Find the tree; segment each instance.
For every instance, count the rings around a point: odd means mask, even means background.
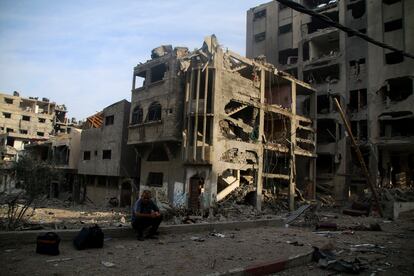
[[[32,159],[31,157],[22,155],[14,165],[16,181],[16,191],[11,194],[2,194],[2,202],[6,204],[8,208],[7,215],[7,222],[6,224],[7,230],[14,230],[22,224],[24,217],[29,209],[29,207],[33,207],[34,210],[38,203],[46,198],[48,194],[50,185],[52,179],[58,176],[59,172],[52,167],[49,163],[47,163]]]

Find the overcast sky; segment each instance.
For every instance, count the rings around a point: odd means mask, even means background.
[[[187,46],[190,50],[201,47],[204,37],[214,33],[222,45],[245,55],[246,11],[250,8],[269,1],[246,0],[196,1],[173,0],[145,1],[109,1],[70,0],[66,1],[42,0],[0,0],[0,92],[8,94],[18,90],[21,96],[46,97],[53,101],[68,106],[68,117],[84,118],[119,100],[125,99],[130,100],[133,67],[140,62],[148,61],[152,49],[163,44],[171,44],[175,46]]]

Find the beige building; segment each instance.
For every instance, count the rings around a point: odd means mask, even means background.
[[[47,140],[52,133],[59,133],[70,132],[71,127],[66,118],[66,108],[62,105],[58,105],[46,98],[40,99],[31,97],[27,98],[21,97],[18,92],[14,92],[13,95],[4,94],[0,94],[0,139],[3,153],[2,160],[9,160],[14,158],[16,152],[24,149],[24,145],[36,141]]]
[[[296,188],[302,189],[308,197],[314,197],[315,163],[315,143],[314,126],[316,114],[316,95],[308,85],[278,70],[271,65],[260,60],[247,59],[229,50],[225,50],[219,46],[214,35],[206,38],[202,47],[192,52],[182,47],[163,46],[153,50],[152,59],[134,68],[134,73],[128,143],[134,146],[140,158],[140,189],[152,189],[159,200],[195,209],[212,207],[238,187],[256,194],[256,207],[261,208],[263,192],[277,194],[283,191],[290,192],[292,209]]]
[[[80,145],[80,156],[78,166],[78,173],[80,177],[80,186],[81,200],[89,200],[96,204],[101,205],[108,204],[111,199],[112,205],[128,206],[135,198],[136,184],[138,175],[136,162],[137,158],[135,152],[132,148],[127,146],[128,125],[130,110],[130,104],[127,100],[122,100],[104,108],[101,112],[87,118],[86,122],[83,127]]]
[[[414,121],[413,106],[414,102],[413,89],[414,61],[401,55],[368,43],[360,38],[345,33],[327,25],[311,16],[297,12],[274,1],[253,8],[247,11],[246,55],[251,58],[264,55],[267,61],[312,85],[317,91],[317,134],[318,138],[317,179],[318,186],[325,191],[328,189],[340,200],[346,199],[349,193],[361,190],[365,183],[357,162],[353,155],[344,127],[329,95],[335,95],[344,107],[351,122],[353,133],[357,138],[373,178],[382,184],[397,184],[406,185],[414,182]],[[414,53],[414,46],[414,1],[406,0],[386,0],[370,1],[300,0],[301,5],[323,14],[340,23],[407,52]]]

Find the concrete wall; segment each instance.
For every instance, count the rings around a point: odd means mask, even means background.
[[[125,117],[126,119],[125,113],[129,113],[130,102],[123,100],[105,108],[103,111],[104,122],[101,128],[94,128],[83,130],[81,137],[81,155],[78,168],[79,174],[115,176],[126,175],[127,170],[123,169],[127,163],[130,167],[131,160],[123,162],[122,155],[123,144],[125,144]],[[111,125],[105,125],[105,117],[114,115],[114,123]],[[103,150],[111,150],[111,159],[103,159]],[[90,160],[84,160],[84,151],[90,151]]]

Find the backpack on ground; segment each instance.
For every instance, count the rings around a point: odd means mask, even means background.
[[[74,245],[76,249],[81,250],[88,248],[103,248],[104,234],[101,228],[98,225],[94,225],[96,226],[88,227],[89,228],[83,227],[75,238],[73,242]]]
[[[39,235],[37,238],[37,240],[36,253],[40,254],[53,255],[59,255],[59,248],[60,238],[56,233],[52,232],[47,232],[47,233]]]

